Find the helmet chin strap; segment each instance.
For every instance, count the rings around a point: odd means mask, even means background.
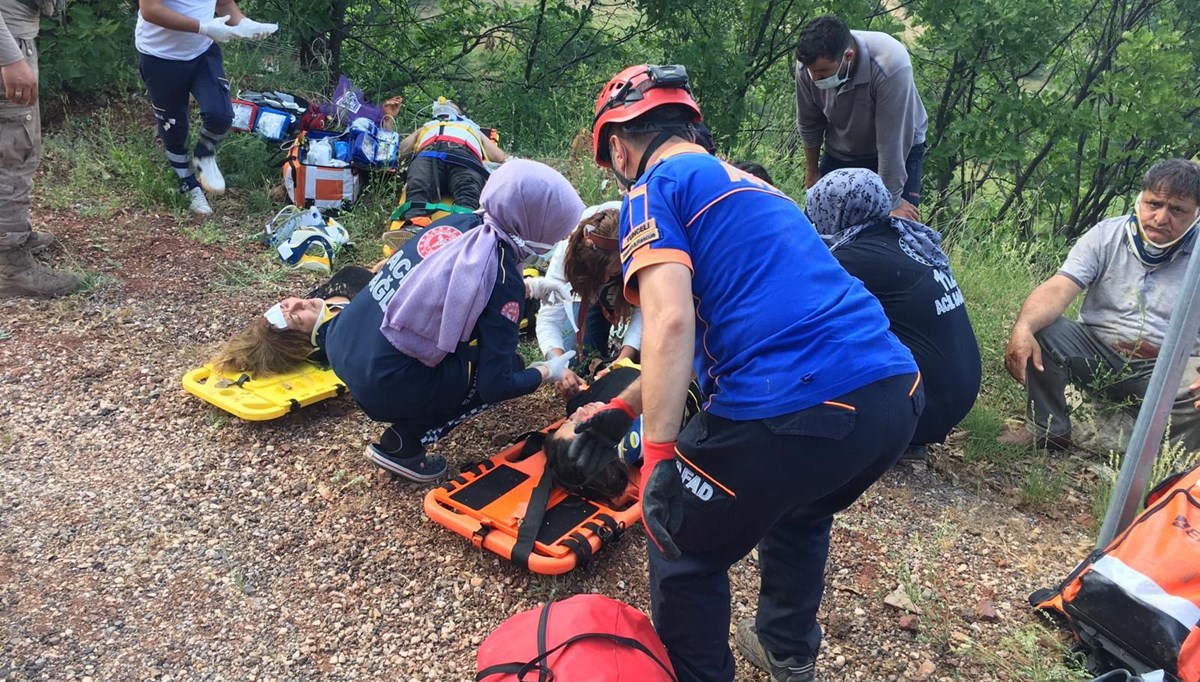
[[[672,126],[662,128],[646,147],[642,155],[633,178],[625,177],[613,164],[611,168],[619,183],[630,189],[643,175],[650,159],[659,148],[674,136],[686,137],[694,134],[694,129],[691,124]]]
[[[640,161],[634,177],[634,182],[640,179],[646,168],[648,161],[658,149],[668,140],[684,131],[677,128],[663,128],[658,134],[647,146]]]

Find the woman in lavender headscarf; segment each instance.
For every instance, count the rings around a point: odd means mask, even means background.
[[[940,247],[941,235],[922,223],[889,216],[891,197],[878,174],[865,169],[846,169],[830,172],[808,190],[805,212],[838,261],[880,301],[889,320],[891,331],[909,348],[921,372],[925,387],[926,404],[905,458],[923,458],[927,444],[941,442],[973,406],[981,383],[981,357],[961,292],[949,266],[949,260]]]
[[[225,353],[226,367],[247,370],[274,368],[260,360],[263,349],[278,350],[290,345],[308,352],[284,360],[293,363],[311,354],[328,362],[370,419],[391,424],[376,443],[367,446],[366,455],[375,464],[395,474],[422,483],[442,478],[448,466],[443,457],[426,455],[425,448],[464,420],[499,402],[533,392],[543,381],[561,379],[571,354],[526,367],[516,351],[527,291],[519,265],[527,256],[546,252],[575,227],[585,206],[566,178],[549,167],[532,161],[511,160],[492,174],[482,193],[479,212],[450,216],[431,224],[395,253],[361,293],[340,308],[334,300],[289,298],[273,308],[244,335],[255,334],[254,353]]]

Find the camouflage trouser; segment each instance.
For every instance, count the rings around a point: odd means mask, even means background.
[[[41,145],[40,113],[37,105],[31,106],[17,105],[5,99],[2,77],[0,77],[0,251],[22,246],[28,238],[31,230],[30,206],[34,175],[40,163]],[[18,39],[18,43],[36,77],[37,73],[37,51],[33,40]]]

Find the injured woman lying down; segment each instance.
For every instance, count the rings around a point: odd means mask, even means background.
[[[622,359],[586,389],[567,402],[567,418],[560,427],[549,435],[543,445],[548,467],[558,485],[585,498],[606,502],[613,509],[623,509],[636,500],[638,487],[635,477],[642,460],[641,445],[642,420],[639,415],[614,448],[602,454],[590,454],[586,451],[571,453],[570,448],[577,427],[586,422],[640,378],[640,366]],[[700,408],[702,401],[699,386],[693,381],[689,388],[682,423],[686,423]]]

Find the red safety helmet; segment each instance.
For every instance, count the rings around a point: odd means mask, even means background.
[[[607,144],[602,145],[604,128],[607,124],[628,122],[654,109],[665,105],[676,104],[684,105],[695,113],[694,121],[701,121],[703,117],[691,93],[685,68],[681,65],[663,66],[643,64],[626,68],[611,79],[601,91],[596,102],[593,126],[593,147],[595,162],[602,167],[612,167]]]

